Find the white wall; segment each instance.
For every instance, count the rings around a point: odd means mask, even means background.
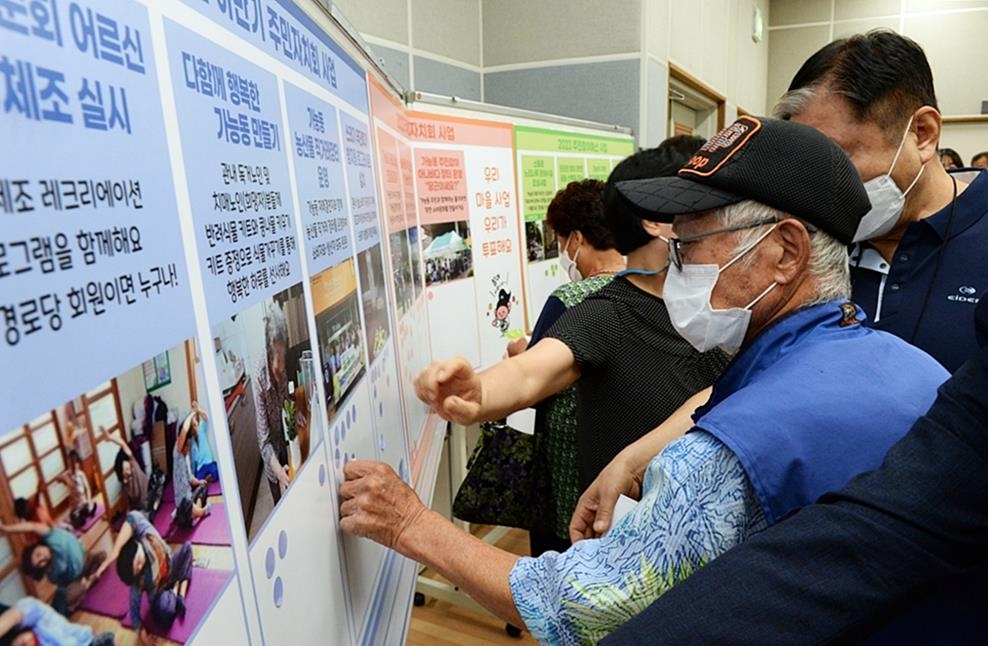
[[[370,46],[375,57],[393,79],[404,88],[483,101],[482,67],[483,61],[481,26],[481,0],[338,0],[333,3]]]
[[[334,4],[369,44],[391,76],[405,88],[457,96],[632,127],[640,145],[655,145],[666,137],[668,69],[670,60],[727,98],[726,119],[733,119],[739,106],[754,114],[765,113],[768,47],[767,39],[755,44],[751,38],[752,16],[757,6],[768,21],[770,0],[539,0],[386,0],[381,2],[340,0]]]
[[[916,40],[924,49],[932,69],[941,112],[946,115],[979,114],[981,101],[988,100],[988,66],[984,65],[988,50],[988,0],[771,0],[771,15],[767,101],[770,108],[787,87],[791,78],[808,56],[833,39],[882,27],[894,30]]]
[[[940,146],[952,148],[958,152],[966,165],[970,163],[973,156],[982,152],[988,151],[988,122],[977,123],[944,124],[941,135]]]

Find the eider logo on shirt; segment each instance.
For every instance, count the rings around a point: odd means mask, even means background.
[[[980,297],[976,296],[978,292],[977,288],[967,285],[963,285],[958,288],[959,294],[951,294],[946,297],[948,301],[976,304],[980,301]]]

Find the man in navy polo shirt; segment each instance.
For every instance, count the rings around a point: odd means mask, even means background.
[[[978,350],[973,332],[975,306],[988,284],[988,172],[969,169],[950,174],[940,166],[938,152],[941,124],[930,67],[920,45],[891,31],[875,31],[830,43],[806,60],[775,109],[776,116],[812,126],[822,131],[844,149],[862,176],[872,205],[856,235],[851,255],[853,301],[864,309],[872,327],[890,332],[927,351],[952,373]]]

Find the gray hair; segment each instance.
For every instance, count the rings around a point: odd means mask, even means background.
[[[269,357],[273,346],[277,343],[282,343],[287,349],[288,345],[288,335],[286,318],[281,308],[276,302],[272,302],[267,306],[264,319],[265,331],[265,342],[268,355]]]
[[[803,306],[808,306],[833,300],[850,298],[851,288],[847,246],[827,233],[813,226],[814,231],[810,232],[809,237],[811,246],[807,272],[815,283],[814,296]],[[747,200],[721,208],[713,213],[723,227],[747,225],[773,218],[779,221],[793,217],[785,212],[752,200]],[[733,255],[738,255],[752,246],[765,231],[764,226],[735,232],[736,246]],[[737,262],[744,268],[750,268],[758,254],[758,246]]]
[[[772,111],[773,116],[778,119],[787,120],[802,113],[808,105],[816,96],[816,86],[806,86],[785,93],[780,98],[774,107]]]

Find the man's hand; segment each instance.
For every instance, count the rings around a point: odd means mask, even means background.
[[[506,350],[508,358],[515,356],[525,351],[529,342],[529,337],[523,336],[508,342]]]
[[[342,530],[347,533],[371,539],[387,547],[396,549],[405,531],[417,521],[427,509],[412,489],[401,480],[391,467],[383,463],[357,460],[344,466],[345,481],[340,489],[340,496],[343,501],[340,508]]]
[[[618,455],[597,477],[580,497],[569,526],[570,538],[573,543],[583,539],[600,537],[610,528],[616,503],[621,493],[636,500],[640,499],[642,488],[642,473]]]
[[[474,371],[470,364],[463,357],[456,357],[450,360],[433,362],[416,377],[414,383],[416,394],[420,400],[427,404],[445,420],[452,421],[465,426],[479,421],[481,412],[482,396],[481,378]]]

